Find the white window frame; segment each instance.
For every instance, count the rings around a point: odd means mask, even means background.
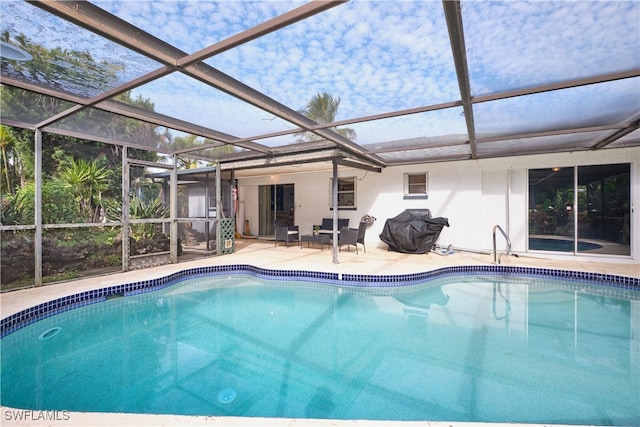
[[[357,210],[357,179],[354,175],[353,177],[338,177],[338,210]],[[332,195],[333,181],[332,177],[329,182],[329,201],[330,209],[333,209],[333,199]],[[352,190],[340,190],[340,182],[343,181],[354,186]],[[343,201],[346,197],[347,200],[352,200],[354,204],[341,204],[341,198]],[[352,194],[351,198],[347,197]]]
[[[427,199],[428,197],[429,185],[428,172],[418,172],[416,173],[406,173],[403,175],[404,193],[404,199]],[[412,191],[411,185],[409,182],[411,176],[424,176],[424,192],[420,192]],[[417,185],[422,185],[421,183]]]

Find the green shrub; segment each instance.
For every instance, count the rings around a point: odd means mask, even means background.
[[[17,195],[13,195],[9,194],[4,196],[0,201],[0,223],[4,225],[16,225],[21,224],[22,218],[21,209],[20,204],[21,206],[22,197],[18,197]],[[33,218],[27,224],[33,224]]]
[[[160,198],[147,202],[137,197],[133,197],[130,201],[130,217],[133,219],[148,219],[167,218],[169,215],[169,209],[165,206]],[[135,241],[150,239],[156,235],[162,233],[162,224],[135,224],[131,226],[131,236]]]
[[[78,220],[78,211],[73,192],[69,186],[57,179],[54,179],[43,182],[42,189],[42,223],[48,224],[72,223]],[[19,211],[21,220],[20,224],[33,224],[34,220],[35,200],[35,185],[31,183],[20,189],[15,199],[20,198]]]

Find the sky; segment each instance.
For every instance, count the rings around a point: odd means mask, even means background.
[[[341,99],[337,120],[365,116],[459,100],[460,96],[441,0],[389,1],[354,0],[205,61],[210,65],[295,110],[301,110],[315,94],[325,91]],[[461,1],[472,94],[479,95],[640,68],[640,1],[493,1]],[[98,0],[94,4],[190,54],[304,4],[300,2],[259,1],[172,1]],[[597,124],[624,119],[640,109],[640,78],[599,86],[476,105],[474,113],[480,135],[529,130],[532,116],[543,127],[564,120]],[[178,73],[140,87],[134,93],[153,100],[157,111],[244,138],[294,128],[290,124]],[[461,108],[455,108],[402,118],[352,125],[361,144],[467,132]],[[118,59],[127,66],[128,76],[152,70],[157,64],[91,37],[72,37],[73,32],[60,31],[60,23],[47,24],[30,13],[28,25],[3,18],[2,27],[27,28],[30,24],[44,43],[66,45],[93,50],[103,42],[102,54]],[[289,143],[291,136],[267,141],[271,145]],[[604,117],[603,108],[616,110]],[[603,99],[599,103],[587,102],[595,97]]]

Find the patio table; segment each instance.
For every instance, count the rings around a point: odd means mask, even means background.
[[[306,235],[301,235],[300,240],[300,248],[302,248],[302,242],[307,242],[309,248],[311,243],[319,243],[321,246],[321,252],[325,244],[329,245],[330,239],[328,235],[322,234],[315,235],[311,234],[304,234]]]

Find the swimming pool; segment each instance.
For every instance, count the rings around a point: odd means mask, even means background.
[[[2,320],[2,405],[21,408],[84,411],[165,413],[311,418],[480,421],[638,425],[640,401],[639,286],[637,279],[499,266],[469,268],[455,267],[422,274],[398,276],[370,276],[264,270],[246,266],[224,266],[185,271],[166,278],[98,290],[48,303]],[[608,284],[594,286],[592,279]]]

